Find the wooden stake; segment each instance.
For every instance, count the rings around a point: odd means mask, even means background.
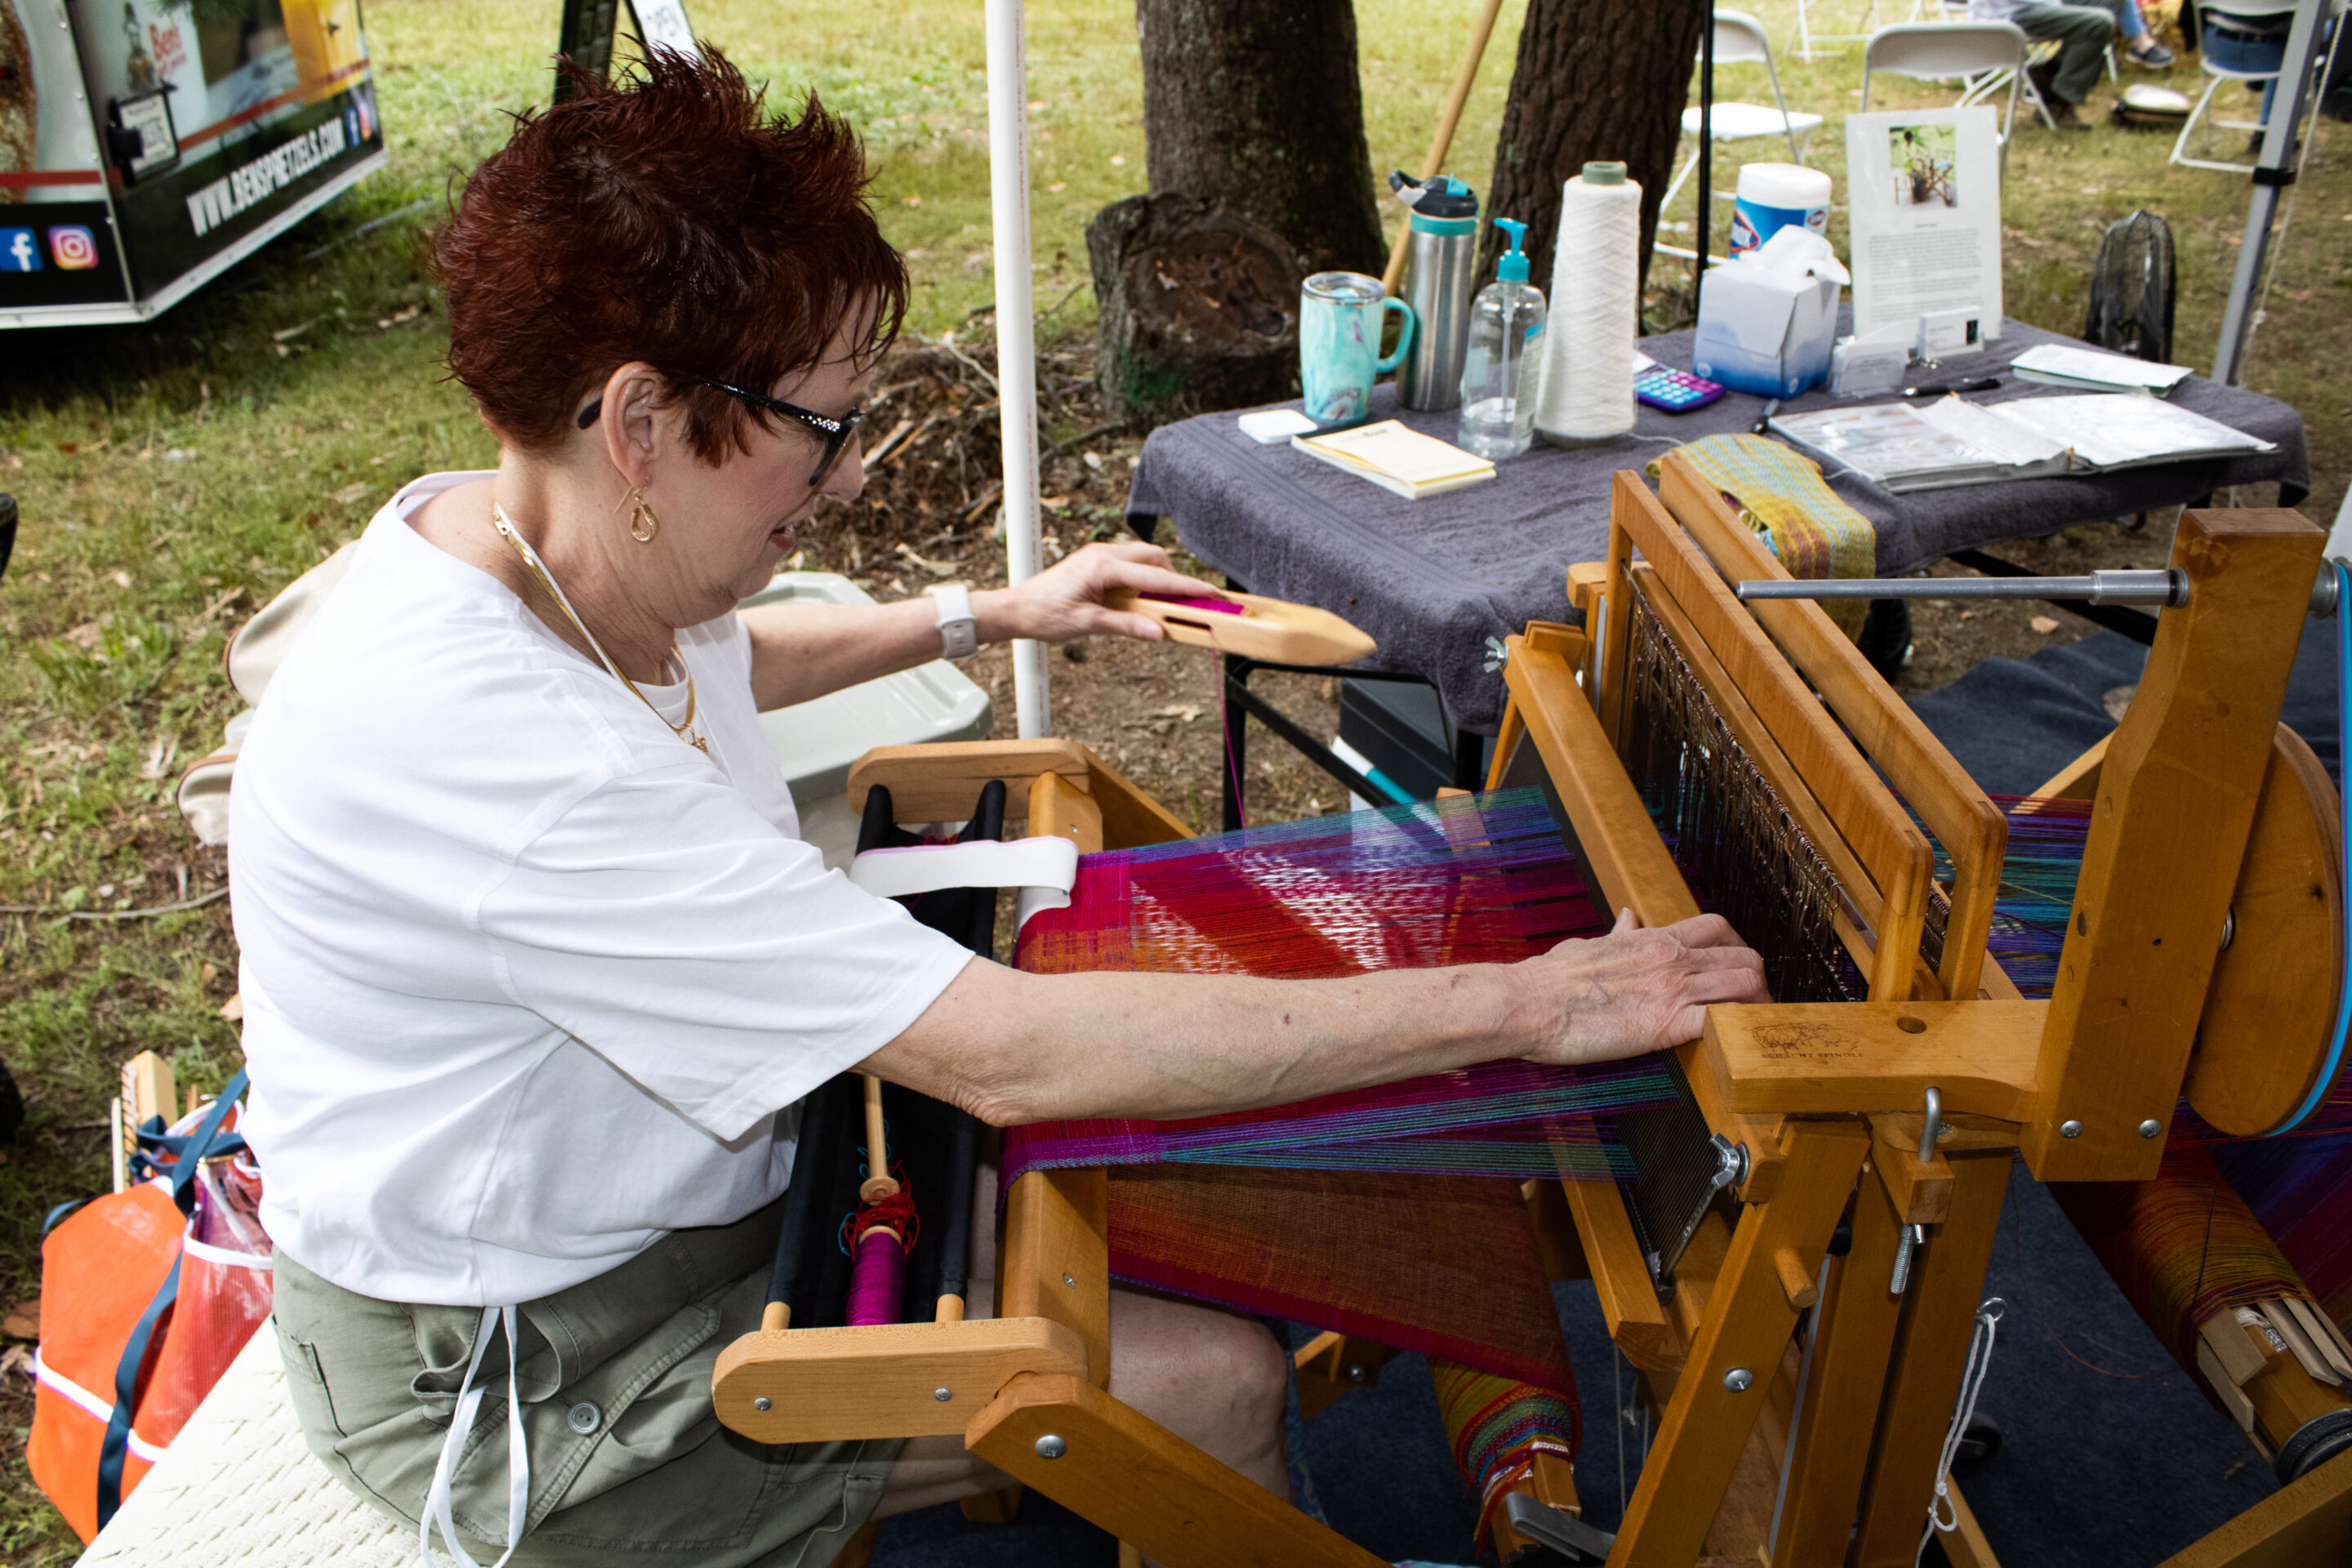
[[[1441,174],[1467,98],[1473,86],[1501,6],[1501,0],[1486,0],[1420,175],[1424,182]],[[1410,228],[1409,217],[1395,241],[1382,278],[1384,292],[1391,296],[1397,293]]]

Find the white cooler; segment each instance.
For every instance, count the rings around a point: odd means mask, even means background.
[[[761,720],[793,795],[805,837],[820,848],[829,868],[844,867],[854,852],[860,821],[845,795],[848,769],[860,755],[877,746],[984,739],[993,726],[990,695],[943,659],[762,715]],[[872,598],[845,576],[824,573],[779,573],[765,590],[742,601],[744,607],[780,603],[876,604]]]

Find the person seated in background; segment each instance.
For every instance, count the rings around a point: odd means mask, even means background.
[[[2106,49],[2120,37],[2126,40],[2126,55],[2136,65],[2160,69],[2174,63],[2174,53],[2155,40],[2133,0],[1971,0],[1969,14],[1972,20],[2014,22],[2031,39],[2054,41],[2061,47],[2054,59],[2030,66],[2028,73],[2053,125],[2062,130],[2087,129],[2078,110],[2102,73]]]

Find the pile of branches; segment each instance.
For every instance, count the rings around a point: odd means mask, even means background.
[[[983,335],[968,342],[961,328],[933,339],[905,332],[884,358],[865,406],[863,495],[845,510],[829,503],[804,531],[798,568],[844,573],[882,599],[903,597],[935,581],[959,580],[978,584],[1003,580],[1001,425],[994,342]],[[1089,340],[1039,350],[1037,386],[1047,559],[1094,537],[1108,537],[1122,513],[1129,466],[1115,438],[1121,426],[1104,418],[1095,384],[1093,342]]]

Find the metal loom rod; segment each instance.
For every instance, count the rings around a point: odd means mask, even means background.
[[[2052,576],[2021,575],[1981,578],[1877,578],[1747,580],[1733,584],[1741,602],[1812,599],[2000,600],[2070,600],[2091,605],[2152,605],[2175,608],[2188,604],[2189,589],[2186,574],[2175,568],[2099,570],[2087,574]],[[2325,563],[2315,579],[2307,611],[2312,617],[2327,618],[2336,615],[2339,598],[2338,580],[2333,563]]]
[[[1735,584],[1741,601],[1821,599],[2006,600],[2029,599],[2075,599],[2096,605],[2150,605],[2178,606],[2187,602],[2187,575],[2170,569],[2108,570],[2076,575],[1988,578],[1877,578],[1750,580]]]

